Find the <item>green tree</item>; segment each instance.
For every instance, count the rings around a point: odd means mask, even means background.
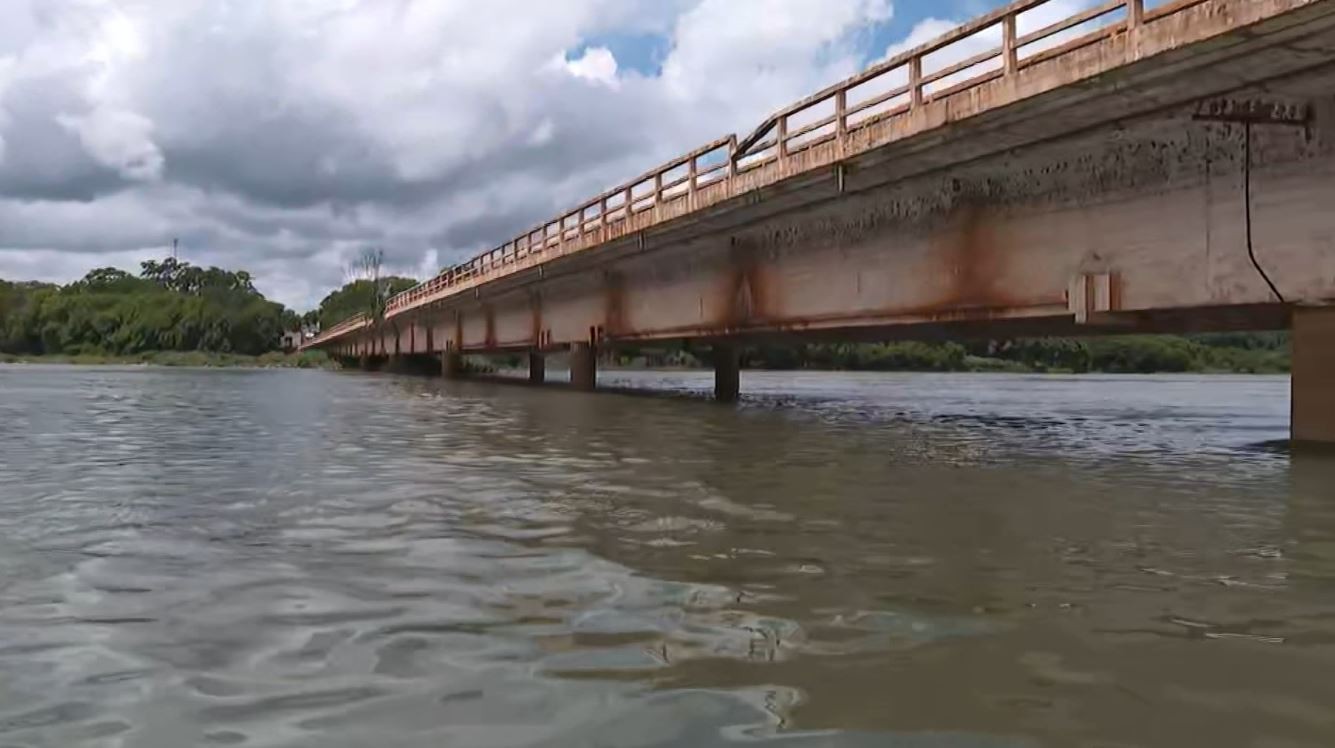
[[[377,298],[383,296],[387,299],[398,293],[412,288],[418,284],[415,279],[391,276],[380,280],[380,285],[370,280],[360,279],[352,281],[328,295],[321,301],[318,311],[318,320],[322,329],[327,329],[357,314],[374,314],[378,305]]]
[[[277,349],[284,325],[297,315],[264,298],[254,287],[250,273],[214,268],[200,268],[173,259],[143,262],[139,277],[115,268],[96,268],[79,280],[64,286],[0,282],[0,351],[24,354],[75,354],[90,353],[135,354],[152,351],[189,350],[258,354]]]

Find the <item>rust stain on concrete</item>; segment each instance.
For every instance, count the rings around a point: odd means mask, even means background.
[[[490,304],[483,305],[484,323],[484,343],[486,348],[493,348],[497,346],[495,315],[494,307]]]
[[[634,332],[628,328],[625,315],[625,283],[622,274],[612,271],[605,273],[604,282],[604,316],[603,333],[604,337],[614,339]]]
[[[941,300],[921,311],[935,310],[998,309],[1021,305],[1021,301],[1002,285],[1009,247],[1005,246],[997,227],[997,218],[984,209],[970,205],[960,209],[952,219],[952,225],[933,241],[934,255],[941,258],[942,270],[947,276],[946,288],[947,292]]]
[[[542,299],[540,293],[536,292],[530,293],[530,299],[531,327],[530,336],[531,344],[536,348],[541,348],[543,344],[542,336],[543,324]]]
[[[757,248],[753,241],[733,238],[729,252],[728,265],[717,306],[723,312],[714,326],[721,333],[759,325],[771,317],[772,302]]]

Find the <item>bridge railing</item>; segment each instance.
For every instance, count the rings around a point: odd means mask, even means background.
[[[367,316],[363,313],[358,313],[332,326],[328,330],[323,330],[309,341],[305,341],[300,347],[305,348],[317,346],[330,340],[335,339],[353,330],[359,329],[367,324]]]
[[[906,114],[927,103],[962,93],[986,83],[1202,3],[1209,0],[1089,0],[1081,11],[1055,18],[1052,12],[1064,0],[1017,0],[918,47],[896,55],[773,114],[753,132],[740,140],[734,135],[716,140],[612,189],[490,251],[474,257],[389,300],[386,314],[391,316],[446,294],[447,289],[516,271],[521,260],[546,252],[563,253],[569,243],[585,239],[587,234],[616,225],[657,206],[669,204],[764,165],[783,161],[809,148],[834,140],[842,141],[863,128]]]
[[[496,248],[442,272],[430,280],[391,298],[387,305],[387,313],[394,313],[442,290],[510,266],[522,259],[555,248],[602,228],[618,224],[633,216],[691,195],[701,188],[726,179],[735,172],[735,163],[731,158],[736,142],[735,135],[709,143],[593,198],[575,209],[536,227]]]
[[[1064,17],[1052,17],[1051,11],[1060,0],[1019,0],[957,28],[925,44],[886,59],[853,76],[775,113],[739,143],[734,157],[743,172],[843,136],[858,129],[904,114],[925,103],[959,94],[1032,65],[1093,44],[1147,22],[1182,11],[1207,0],[1106,0]]]

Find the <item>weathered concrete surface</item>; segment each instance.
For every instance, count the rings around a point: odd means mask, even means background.
[[[1027,322],[1030,333],[1068,334],[1099,331],[1270,328],[1286,325],[1286,314],[1248,258],[1242,182],[1242,126],[1192,121],[1193,107],[1184,107],[1029,149],[977,160],[966,166],[862,190],[722,232],[656,244],[509,288],[499,283],[476,300],[448,303],[445,318],[460,320],[458,342],[463,350],[519,349],[595,339],[602,342],[783,333],[896,337],[931,333],[934,326],[982,323],[981,334],[1008,334],[1005,322]],[[1335,121],[1330,99],[1318,101],[1310,128],[1257,128],[1253,146],[1253,234],[1258,260],[1288,301],[1335,299],[1335,213],[1323,206],[1335,205]],[[1323,75],[1309,80],[1313,89],[1331,84]]]
[[[1295,442],[1335,444],[1335,307],[1301,308],[1294,311],[1293,326],[1292,434]]]
[[[581,340],[618,341],[785,332],[888,336],[950,333],[935,326],[1024,320],[1037,332],[1134,328],[1141,329],[1272,327],[1287,321],[1246,254],[1242,187],[1243,125],[1195,121],[1202,93],[1226,93],[1229,100],[1282,100],[1313,108],[1307,127],[1257,126],[1254,131],[1253,230],[1262,264],[1290,302],[1335,297],[1332,215],[1323,208],[1335,200],[1331,59],[1335,59],[1335,3],[1330,0],[1209,0],[1159,18],[1133,34],[1116,35],[918,108],[729,180],[751,184],[749,198],[686,211],[684,201],[657,206],[680,214],[626,240],[601,241],[592,233],[554,256],[534,257],[391,315],[401,329],[420,327],[435,346],[452,341],[459,350],[516,350],[565,346]],[[821,148],[856,152],[836,169],[807,169]],[[771,166],[794,175],[768,183],[760,174]],[[377,342],[378,351],[394,350],[397,337]]]

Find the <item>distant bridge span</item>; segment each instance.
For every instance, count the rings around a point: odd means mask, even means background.
[[[716,396],[727,401],[738,395],[736,341],[773,336],[876,339],[919,337],[1082,335],[1108,332],[1285,329],[1294,330],[1294,436],[1298,441],[1335,442],[1335,208],[1335,0],[1110,0],[1051,25],[1039,20],[1052,0],[1020,0],[773,114],[750,135],[717,140],[601,195],[390,300],[383,322],[353,317],[305,344],[347,357],[440,356],[446,375],[458,373],[460,354],[527,351],[538,380],[544,352],[570,350],[573,385],[594,388],[597,348],[646,341],[697,338],[715,346]]]

